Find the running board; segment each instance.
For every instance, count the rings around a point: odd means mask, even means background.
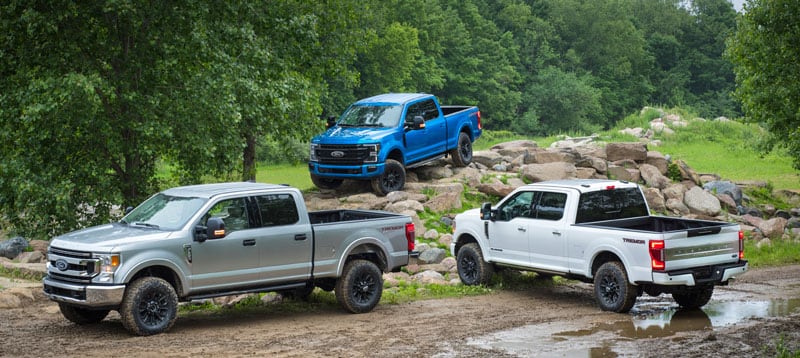
[[[223,296],[267,292],[272,292],[306,287],[308,283],[304,281],[299,283],[281,285],[257,287],[248,289],[227,291],[220,291],[189,296],[185,298],[187,301],[211,298]]]
[[[435,156],[427,159],[420,162],[415,163],[411,165],[406,166],[407,169],[411,169],[419,167],[439,159],[443,158],[447,155],[445,154],[440,154],[442,155]]]

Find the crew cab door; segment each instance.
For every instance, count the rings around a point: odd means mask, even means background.
[[[529,247],[531,264],[537,268],[560,272],[568,272],[567,245],[567,236],[565,210],[568,195],[562,192],[548,191],[538,191],[535,196],[531,212],[532,219],[530,225]]]
[[[258,227],[252,234],[259,243],[260,264],[261,278],[268,283],[273,283],[304,280],[310,277],[312,268],[313,234],[307,215],[300,215],[297,204],[303,198],[298,198],[291,192],[259,195],[254,197]]]
[[[222,289],[256,282],[260,279],[258,270],[259,262],[259,249],[253,236],[246,197],[237,197],[220,200],[211,206],[201,219],[200,225],[205,225],[210,217],[217,217],[222,219],[225,224],[225,236],[221,238],[209,239],[201,242],[195,241],[183,249],[190,250],[190,262],[192,286],[194,290],[203,291],[203,290]]]
[[[440,112],[439,108],[433,98],[429,98],[409,104],[406,109],[404,116],[404,124],[406,127],[405,139],[406,149],[406,162],[411,163],[445,152],[447,135],[445,118]],[[421,116],[424,120],[425,127],[421,129],[410,129],[416,116]]]
[[[488,248],[492,261],[526,267],[530,264],[529,241],[529,227],[531,212],[531,208],[534,198],[535,192],[530,191],[526,192],[519,192],[513,197],[503,202],[498,209],[494,220],[486,221],[488,236]]]

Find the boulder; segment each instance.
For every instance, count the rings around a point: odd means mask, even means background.
[[[446,250],[439,248],[430,248],[420,253],[419,258],[419,262],[423,264],[433,264],[440,263],[446,256]]]
[[[666,212],[666,205],[665,200],[660,190],[656,188],[651,187],[649,188],[644,188],[643,191],[646,200],[650,209],[657,212]]]
[[[486,194],[500,197],[504,197],[513,191],[515,187],[505,184],[501,182],[497,182],[495,183],[485,184],[481,184],[477,186],[477,190],[482,193]]]
[[[487,167],[491,167],[502,162],[504,157],[498,153],[494,151],[488,150],[490,151],[478,151],[473,153],[473,162],[479,163]]]
[[[573,164],[560,162],[559,163],[533,164],[525,165],[522,169],[522,177],[530,181],[535,182],[573,178],[577,178],[577,172],[576,168]]]
[[[448,283],[447,282],[442,274],[432,270],[428,270],[417,273],[411,276],[412,281],[424,284],[440,284],[444,285]]]
[[[5,241],[0,242],[0,257],[5,257],[10,259],[14,259],[28,248],[29,244],[27,240],[22,237],[17,236]]]
[[[684,185],[680,184],[669,184],[666,188],[662,189],[662,193],[666,199],[677,199],[682,202],[687,189]]]
[[[714,193],[718,195],[727,195],[731,197],[737,206],[742,205],[742,201],[743,195],[742,189],[735,184],[729,181],[714,181],[703,184],[703,188]]]
[[[696,171],[695,171],[686,163],[682,160],[676,160],[675,162],[678,167],[680,172],[683,179],[688,180],[692,182],[697,185],[702,185],[702,181]]]
[[[693,187],[687,191],[684,196],[684,202],[691,212],[695,214],[713,217],[718,215],[721,211],[721,205],[718,199],[713,194],[698,187]]]
[[[608,167],[607,174],[609,178],[625,181],[637,182],[640,175],[637,169],[628,169],[624,167],[615,165],[611,165]]]
[[[407,211],[424,212],[424,207],[419,201],[410,200],[398,201],[400,202],[390,203],[385,206],[384,210],[397,213],[401,213]]]
[[[460,192],[447,192],[437,195],[422,205],[425,208],[427,208],[434,212],[438,212],[449,211],[453,209],[459,209],[462,207],[461,194]]]
[[[645,163],[640,165],[639,169],[641,174],[642,179],[644,180],[647,185],[653,188],[662,189],[666,188],[670,183],[670,179],[663,175],[657,167],[650,164]]]
[[[601,173],[606,173],[608,169],[608,163],[603,159],[595,157],[584,157],[576,161],[575,166],[578,167],[592,168],[596,170],[596,172]]]
[[[647,150],[645,144],[638,142],[625,142],[621,143],[608,143],[606,146],[607,161],[614,161],[626,159],[630,159],[639,162],[645,161],[647,157]]]
[[[655,166],[659,171],[662,175],[666,175],[668,168],[669,163],[665,156],[659,152],[655,151],[648,151],[645,163]]]
[[[667,209],[680,216],[685,216],[690,214],[689,208],[683,203],[683,199],[672,198],[668,198],[665,205]]]

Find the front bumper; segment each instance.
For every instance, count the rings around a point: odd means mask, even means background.
[[[52,280],[48,277],[44,277],[43,284],[44,294],[50,299],[54,301],[68,303],[81,306],[96,308],[115,307],[121,304],[124,294],[126,285],[78,285]]]
[[[309,162],[309,172],[314,175],[322,177],[335,178],[360,179],[366,179],[378,176],[384,173],[385,163],[374,163],[359,165],[339,165],[323,164],[316,162]]]
[[[735,263],[715,266],[699,269],[692,269],[664,272],[653,272],[653,283],[661,285],[677,285],[694,286],[702,284],[723,284],[748,270],[748,263],[745,259]]]

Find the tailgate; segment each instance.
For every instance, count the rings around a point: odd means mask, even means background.
[[[734,224],[715,227],[699,228],[676,232],[670,232],[664,233],[664,251],[665,271],[669,271],[738,262],[740,249],[739,226]]]

